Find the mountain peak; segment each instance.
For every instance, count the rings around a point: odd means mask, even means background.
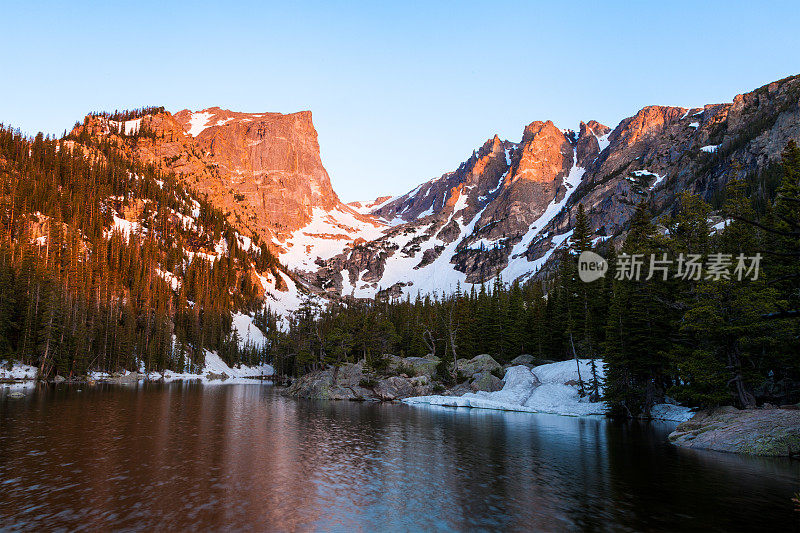
[[[352,211],[341,202],[331,186],[330,179],[321,161],[317,136],[310,110],[291,113],[245,113],[215,107],[198,111],[182,110],[174,115],[164,111],[125,121],[123,125],[103,116],[90,116],[76,130],[85,130],[90,135],[124,135],[130,138],[118,144],[144,162],[156,164],[174,172],[228,215],[231,222],[247,235],[257,233],[276,246],[295,231],[313,220],[314,209]],[[143,128],[153,134],[136,135]]]

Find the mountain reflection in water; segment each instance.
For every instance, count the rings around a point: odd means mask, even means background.
[[[796,531],[798,523],[789,498],[800,489],[800,461],[765,459],[679,449],[666,443],[670,424],[617,424],[601,419],[394,404],[307,401],[285,398],[269,385],[203,385],[174,383],[146,385],[42,388],[18,400],[0,391],[0,526],[27,529],[217,529],[374,531],[436,529],[673,531],[681,529],[712,531]]]

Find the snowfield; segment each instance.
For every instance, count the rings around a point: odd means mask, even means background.
[[[194,112],[190,114],[190,127],[188,132],[191,136],[195,137],[208,127],[209,127],[208,122],[214,114],[208,112]]]
[[[272,273],[268,272],[264,275],[259,275],[260,282],[265,292],[265,308],[273,313],[277,313],[279,317],[278,326],[285,331],[288,327],[290,314],[299,309],[304,300],[308,300],[313,304],[321,306],[326,302],[316,295],[302,293],[300,289],[292,278],[282,271],[277,271],[286,287],[285,291],[278,290],[276,281]],[[244,337],[244,332],[237,327],[240,337]]]
[[[240,344],[244,346],[249,344],[257,348],[263,348],[267,341],[267,339],[262,331],[253,322],[253,318],[248,315],[240,313],[234,313],[232,317],[232,326],[237,332],[240,338]]]
[[[295,232],[283,242],[272,241],[285,250],[279,255],[279,261],[293,269],[309,271],[315,271],[317,259],[327,260],[343,252],[346,247],[359,238],[369,241],[375,240],[381,236],[385,227],[377,222],[367,222],[355,216],[355,211],[350,212],[337,208],[329,212],[316,206],[312,211],[312,219],[308,224]]]
[[[559,362],[538,366],[531,369],[523,365],[508,368],[503,379],[504,385],[502,391],[467,393],[461,396],[441,396],[437,395],[405,398],[403,402],[411,405],[420,404],[541,413],[546,413],[570,416],[604,416],[608,407],[605,402],[590,402],[588,396],[581,397],[578,382],[578,366],[580,366],[580,374],[587,392],[592,378],[590,359],[581,359],[578,364],[573,360]],[[670,404],[659,404],[652,409],[653,419],[681,422],[694,416],[689,408]],[[598,380],[604,379],[604,368],[602,360],[595,360]]]

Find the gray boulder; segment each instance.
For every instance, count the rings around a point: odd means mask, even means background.
[[[111,381],[116,383],[123,384],[129,384],[136,383],[142,376],[137,372],[130,372],[128,373],[115,373]],[[225,375],[227,380],[228,375]]]
[[[482,391],[492,392],[501,390],[503,387],[503,381],[499,378],[490,372],[482,372],[474,376],[470,384],[470,388],[475,392]]]
[[[433,377],[436,372],[436,368],[440,361],[438,357],[429,356],[423,357],[411,357],[403,358],[391,355],[393,356],[389,356],[390,362],[390,369],[396,372],[399,367],[404,366],[412,369],[415,376],[426,376],[429,378]]]
[[[526,354],[522,354],[511,361],[508,366],[514,366],[523,365],[531,367],[534,366],[535,359],[532,355]]]
[[[329,368],[309,373],[294,381],[286,391],[289,395],[305,398],[337,400],[341,399],[352,400],[373,400],[390,401],[404,398],[431,394],[435,386],[432,378],[440,359],[429,357],[418,357],[402,358],[388,354],[384,358],[388,361],[387,374],[396,373],[404,367],[412,370],[406,373],[411,375],[394,375],[386,377],[379,374],[375,374],[364,369],[364,361],[344,364],[337,368]],[[468,392],[470,387],[465,383]]]
[[[699,412],[692,418],[680,424],[669,436],[669,440],[676,445],[684,447],[766,456],[788,456],[800,452],[800,411],[791,409],[757,409],[741,410],[731,407],[723,407]]]
[[[409,397],[415,395],[415,391],[410,379],[396,376],[393,376],[379,381],[373,390],[378,399],[388,401]]]
[[[480,354],[469,360],[463,359],[458,359],[458,370],[466,376],[473,376],[476,374],[484,372],[490,372],[493,370],[501,370],[502,366],[488,354]]]
[[[289,394],[303,398],[338,400],[342,399],[351,400],[362,400],[374,397],[372,390],[373,379],[363,372],[363,362],[357,363],[346,363],[337,368],[328,368],[321,371],[311,372],[296,380],[288,389]]]

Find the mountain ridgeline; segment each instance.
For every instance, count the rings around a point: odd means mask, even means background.
[[[349,204],[341,203],[323,166],[310,113],[241,113],[215,108],[194,112],[183,110],[174,115],[154,107],[135,119],[96,114],[77,124],[71,135],[115,140],[120,130],[149,132],[127,141],[132,158],[174,173],[183,184],[209,199],[244,236],[258,235],[286,267],[294,271],[308,289],[332,297],[372,298],[381,291],[392,297],[423,295],[442,290],[452,292],[457,284],[485,283],[500,273],[507,282],[540,277],[549,269],[556,250],[574,226],[577,204],[584,204],[594,239],[613,239],[620,247],[637,204],[647,202],[655,218],[673,210],[680,192],[696,193],[716,209],[722,205],[726,184],[735,179],[752,180],[771,173],[788,141],[800,139],[800,77],[790,77],[736,97],[731,104],[710,104],[700,108],[649,106],[611,128],[591,119],[574,130],[561,130],[550,121],[529,123],[518,143],[491,137],[452,172],[423,183],[405,195]]]
[[[577,204],[584,204],[593,238],[611,238],[620,246],[636,206],[645,201],[655,218],[675,210],[677,197],[684,192],[698,194],[716,209],[722,205],[727,184],[737,179],[775,181],[775,166],[789,140],[800,141],[800,77],[791,77],[736,97],[733,103],[708,105],[698,108],[651,106],[620,122],[613,130],[592,120],[582,124],[577,131],[560,130],[551,122],[533,122],[525,128],[520,143],[491,138],[454,171],[425,183],[406,194],[374,206],[370,212],[391,226],[380,238],[345,250],[311,275],[314,282],[354,296],[368,296],[382,290],[396,296],[452,289],[456,283],[481,283],[501,273],[506,281],[524,280],[549,267],[554,251],[574,226]]]
[[[692,108],[649,106],[612,128],[590,119],[575,130],[561,129],[548,120],[529,123],[518,142],[491,137],[453,171],[425,182],[402,196],[345,204],[337,196],[321,160],[311,113],[240,113],[217,108],[171,113],[160,107],[88,115],[61,139],[29,138],[8,127],[0,131],[0,355],[37,365],[43,376],[80,374],[92,369],[201,369],[205,350],[217,351],[228,364],[273,362],[281,373],[294,375],[360,358],[379,373],[385,352],[440,356],[442,380],[458,380],[458,372],[447,361],[489,352],[504,363],[523,353],[548,361],[574,357],[604,357],[609,364],[607,393],[617,413],[640,414],[669,393],[700,405],[720,403],[730,394],[739,404],[796,399],[797,367],[783,355],[796,348],[796,264],[796,212],[789,207],[797,185],[795,142],[800,142],[800,77],[790,77],[736,97],[732,103]],[[588,249],[603,253],[613,269],[620,252],[727,254],[773,251],[764,261],[764,277],[743,289],[753,303],[721,301],[741,287],[710,283],[625,285],[605,278],[591,284],[575,283],[574,254]],[[784,390],[764,386],[767,376],[782,380]],[[253,344],[245,328],[258,328],[260,342]],[[729,331],[705,321],[712,314]]]

